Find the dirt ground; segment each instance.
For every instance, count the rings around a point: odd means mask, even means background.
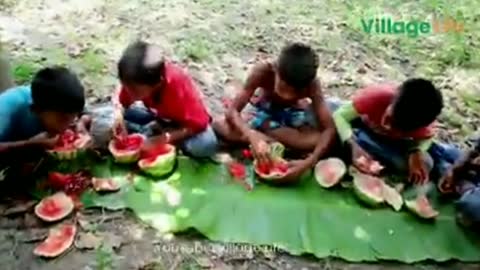
[[[388,81],[399,81],[412,76],[428,76],[445,92],[447,107],[442,115],[440,139],[459,142],[474,133],[478,124],[480,93],[480,78],[478,74],[480,59],[480,36],[475,30],[480,28],[480,18],[473,7],[480,6],[475,0],[455,2],[427,0],[417,1],[355,1],[262,0],[252,1],[228,0],[181,0],[159,1],[137,0],[122,1],[106,0],[0,0],[0,39],[11,57],[17,83],[27,82],[39,67],[52,64],[68,65],[79,73],[88,89],[90,103],[105,101],[116,84],[115,63],[126,44],[140,37],[160,45],[167,56],[188,68],[204,94],[205,100],[214,115],[222,112],[221,98],[233,94],[237,83],[243,79],[249,66],[257,59],[274,55],[285,42],[297,40],[310,43],[317,49],[321,63],[318,74],[327,95],[346,97],[355,89],[369,83]],[[109,213],[96,211],[86,213],[81,217],[83,241],[67,254],[52,261],[39,260],[32,255],[33,245],[45,236],[46,228],[37,222],[31,213],[21,212],[0,218],[0,257],[3,263],[2,269],[261,269],[369,269],[478,269],[479,265],[450,264],[442,265],[431,263],[408,265],[394,263],[356,264],[333,259],[320,260],[310,257],[295,257],[276,250],[259,250],[246,246],[222,245],[208,241],[193,233],[165,239],[136,221],[128,212]],[[381,16],[391,16],[402,19],[427,19],[434,15],[451,16],[464,23],[464,32],[456,34],[434,34],[412,38],[404,36],[368,34],[362,31],[361,20]]]

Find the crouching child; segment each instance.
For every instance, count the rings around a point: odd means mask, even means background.
[[[8,89],[0,94],[0,177],[18,173],[27,174],[31,172],[32,165],[39,161],[45,150],[52,148],[58,142],[58,136],[66,130],[73,127],[80,133],[88,133],[89,116],[81,116],[85,103],[84,88],[75,74],[63,67],[49,67],[41,70],[35,75],[30,85],[19,86]]]
[[[211,118],[191,77],[180,67],[164,58],[158,47],[144,42],[139,41],[127,46],[118,64],[118,75],[121,82],[120,90],[114,96],[114,105],[124,121],[118,121],[114,130],[143,133],[149,137],[146,144],[145,148],[164,143],[179,145],[185,154],[195,157],[204,158],[212,156],[216,153],[217,143],[217,138],[210,124]],[[135,106],[136,101],[141,101],[144,106]]]

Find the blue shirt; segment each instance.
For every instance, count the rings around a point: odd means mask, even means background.
[[[32,99],[30,86],[19,86],[6,90],[0,94],[0,142],[11,142],[15,141],[26,140],[44,131],[44,129],[39,119],[31,109]]]

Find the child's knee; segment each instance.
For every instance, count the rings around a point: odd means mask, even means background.
[[[206,129],[206,130],[185,141],[183,146],[183,150],[188,154],[194,157],[204,158],[213,156],[216,152],[218,147],[218,140],[211,126]]]
[[[215,132],[220,134],[223,136],[225,132],[227,123],[226,124],[226,119],[223,115],[223,117],[218,117],[214,118],[211,124],[212,127]]]
[[[458,213],[462,220],[459,221],[462,223],[467,223],[480,224],[480,188],[474,188],[464,193],[456,203],[456,209]]]
[[[129,122],[140,125],[146,125],[155,120],[155,117],[147,108],[139,106],[133,106],[127,109],[126,108],[124,115],[124,119]]]

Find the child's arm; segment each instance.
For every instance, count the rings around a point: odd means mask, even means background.
[[[127,108],[133,104],[133,100],[131,99],[124,86],[120,85],[114,92],[112,96],[112,100],[111,101],[114,108],[114,115],[113,132],[115,136],[120,134],[127,133],[127,129],[126,129],[123,117],[124,113],[124,109]]]
[[[264,63],[255,65],[247,78],[242,90],[236,95],[226,113],[226,119],[234,128],[238,130],[250,141],[256,138],[252,138],[255,134],[247,123],[243,120],[241,116],[241,112],[245,107],[248,103],[251,98],[254,94],[256,89],[260,86],[261,81],[268,68]]]
[[[337,131],[342,142],[347,142],[351,140],[353,135],[353,130],[350,122],[359,117],[359,115],[355,109],[352,102],[348,102],[336,110],[333,114],[333,120],[337,129]]]
[[[365,173],[373,174],[377,174],[379,171],[372,171],[371,165],[376,162],[370,155],[357,144],[355,140],[351,123],[354,120],[360,117],[360,115],[354,106],[352,100],[339,108],[334,112],[333,116],[333,120],[335,124],[337,131],[342,142],[348,144],[351,148],[351,156],[353,165],[361,171]]]
[[[457,179],[455,178],[458,172],[462,171],[465,167],[469,163],[480,156],[480,139],[476,144],[474,148],[470,150],[465,154],[451,166],[444,176],[443,175],[439,182],[438,189],[443,193],[450,193],[454,191],[454,184]]]
[[[333,120],[330,112],[325,103],[322,93],[320,83],[317,79],[314,84],[311,94],[313,108],[316,116],[319,122],[319,125],[322,130],[321,133],[321,138],[318,142],[315,148],[310,157],[314,163],[324,155],[333,145],[335,141],[336,131],[335,124]]]
[[[21,148],[35,146],[39,146],[47,149],[52,147],[56,144],[58,140],[58,136],[51,136],[45,132],[43,132],[29,139],[25,140],[6,142],[0,143],[0,153],[6,151],[13,150],[17,148]]]
[[[410,180],[417,184],[422,184],[426,183],[429,179],[429,170],[425,163],[424,157],[429,149],[433,142],[433,134],[431,131],[431,127],[425,127],[415,132],[415,134],[411,137],[421,136],[422,139],[417,139],[414,144],[409,150],[408,160],[409,176]]]

